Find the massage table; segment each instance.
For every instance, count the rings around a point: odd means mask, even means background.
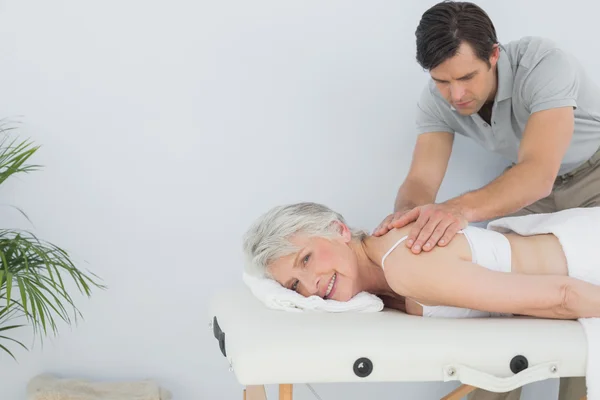
[[[245,400],[266,400],[265,385],[279,385],[279,400],[293,400],[293,384],[364,382],[440,382],[457,381],[462,384],[441,399],[458,400],[477,388],[498,392],[505,392],[533,382],[562,377],[585,376],[587,348],[586,339],[582,326],[577,321],[539,319],[526,317],[455,319],[422,318],[387,308],[379,312],[359,313],[353,312],[339,313],[291,312],[268,309],[245,286],[220,291],[210,299],[208,320],[216,344],[239,383],[245,386],[243,396]]]

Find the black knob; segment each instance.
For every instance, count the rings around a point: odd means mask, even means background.
[[[371,374],[371,373],[373,369],[373,363],[367,358],[363,357],[356,360],[353,367],[354,372],[357,376],[362,378],[366,377]]]
[[[512,372],[516,374],[528,368],[528,362],[527,358],[521,355],[514,356],[510,363],[510,368]]]

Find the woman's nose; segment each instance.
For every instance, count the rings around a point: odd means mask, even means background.
[[[319,290],[320,278],[314,274],[306,274],[306,276],[302,279],[306,290],[309,294],[310,295],[319,295]]]

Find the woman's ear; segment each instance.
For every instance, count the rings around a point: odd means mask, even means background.
[[[332,224],[334,225],[334,229],[338,232],[345,243],[346,243],[350,242],[352,238],[352,234],[348,226],[340,221],[336,221]]]

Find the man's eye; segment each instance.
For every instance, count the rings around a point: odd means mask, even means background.
[[[310,254],[308,254],[304,257],[303,262],[304,266],[309,260],[310,256]]]

